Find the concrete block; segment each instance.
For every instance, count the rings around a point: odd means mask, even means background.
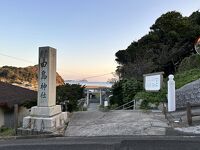
[[[24,118],[23,123],[23,128],[28,129],[35,131],[49,132],[53,132],[57,130],[59,128],[64,126],[66,121],[67,121],[67,112],[63,112],[61,113],[51,117],[37,117],[29,116]]]
[[[30,125],[31,117],[29,116],[25,117],[23,119],[23,128],[30,128],[31,123]]]
[[[35,106],[31,108],[31,112],[30,115],[34,117],[35,116],[46,117],[50,117],[58,114],[62,112],[61,109],[61,105],[54,105],[56,106],[46,107],[41,107]]]

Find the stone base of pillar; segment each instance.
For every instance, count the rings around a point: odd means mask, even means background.
[[[46,117],[50,117],[58,114],[61,113],[61,105],[56,105],[54,106],[46,107],[42,107],[36,106],[32,107],[31,110],[30,116],[36,116],[43,117],[41,116]]]
[[[67,112],[61,112],[61,106],[59,105],[54,105],[56,106],[48,107],[38,107],[36,106],[31,108],[31,115],[23,118],[23,126],[22,128],[24,129],[36,131],[45,132],[54,132],[58,129],[64,126],[67,121]]]
[[[23,118],[23,129],[30,129],[34,131],[50,132],[54,132],[58,129],[62,127],[64,127],[65,123],[67,119],[67,112],[63,112],[61,113],[56,115],[52,117],[38,117],[28,116]]]

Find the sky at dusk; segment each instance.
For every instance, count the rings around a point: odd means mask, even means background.
[[[112,74],[109,73],[115,72],[117,64],[115,61],[115,53],[119,50],[125,49],[129,46],[131,42],[137,40],[149,32],[149,28],[159,16],[166,12],[175,10],[181,12],[183,16],[189,16],[191,13],[200,9],[200,0],[0,0],[0,67],[5,65],[23,67],[37,64],[38,60],[38,47],[46,46],[50,46],[57,49],[57,72],[66,80],[79,80],[87,78],[89,81],[106,81],[110,78],[112,78]],[[87,77],[103,75],[104,74],[108,74],[104,76],[92,78],[88,78]]]

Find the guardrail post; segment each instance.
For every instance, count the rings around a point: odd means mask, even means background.
[[[191,106],[189,102],[187,102],[187,109],[186,107],[187,115],[188,125],[192,125],[192,119]]]

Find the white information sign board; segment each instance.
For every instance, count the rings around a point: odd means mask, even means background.
[[[159,91],[161,89],[162,83],[162,73],[156,73],[158,74],[152,73],[154,74],[150,74],[144,75],[144,87],[146,91]]]

